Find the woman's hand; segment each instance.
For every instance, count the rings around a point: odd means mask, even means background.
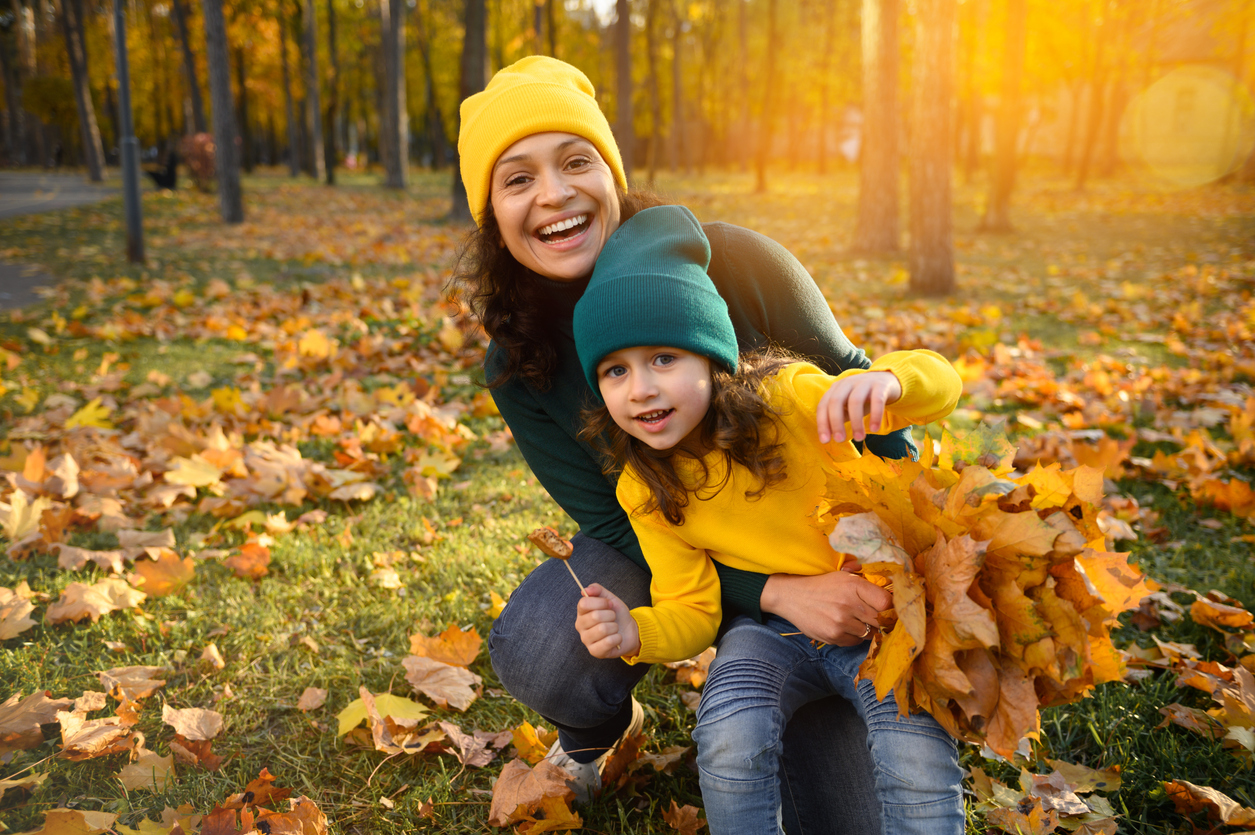
[[[885,371],[876,371],[844,377],[836,381],[820,400],[817,410],[817,426],[820,443],[827,443],[831,440],[845,442],[845,425],[848,420],[851,426],[852,440],[861,441],[865,438],[864,417],[870,416],[868,428],[873,435],[880,432],[886,405],[896,402],[902,395],[901,383],[893,373]]]
[[[760,606],[763,611],[776,614],[788,620],[809,638],[838,646],[851,646],[866,640],[872,630],[879,627],[878,613],[893,606],[892,597],[889,593],[860,576],[850,573],[851,566],[847,564],[842,570],[814,576],[774,574],[769,577],[761,595]]]
[[[587,587],[577,606],[578,615],[575,624],[581,640],[592,655],[598,658],[615,658],[635,655],[640,651],[639,629],[628,608],[619,598],[596,583]]]

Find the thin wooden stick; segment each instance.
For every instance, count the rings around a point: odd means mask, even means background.
[[[567,560],[563,559],[562,561],[579,587],[581,592],[581,596],[588,596],[585,590],[585,586],[580,580]]]

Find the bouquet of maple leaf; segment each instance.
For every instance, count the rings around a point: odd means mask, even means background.
[[[1108,552],[1098,521],[1103,489],[1103,471],[1083,466],[1063,471],[1058,463],[1019,476],[1011,470],[1016,449],[996,430],[984,429],[960,438],[945,432],[937,454],[927,441],[920,461],[881,459],[871,455],[831,467],[824,502],[816,511],[816,522],[837,551],[859,558],[864,576],[891,591],[894,604],[859,673],[872,681],[881,700],[892,690],[903,714],[919,708],[930,713],[956,738],[982,744],[1009,759],[1023,738],[1040,730],[1039,708],[1074,701],[1096,685],[1123,677],[1121,657],[1109,638],[1118,613],[1134,608],[1152,590],[1125,554]]]

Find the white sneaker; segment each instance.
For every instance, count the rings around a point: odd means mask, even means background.
[[[601,772],[620,743],[642,732],[644,715],[642,707],[633,696],[631,701],[632,707],[631,720],[627,728],[614,745],[592,762],[584,763],[575,762],[562,748],[560,740],[555,742],[549,751],[547,758],[549,762],[567,771],[571,778],[566,782],[575,794],[575,802],[587,804],[602,787]]]

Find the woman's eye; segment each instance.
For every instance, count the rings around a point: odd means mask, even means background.
[[[526,175],[518,174],[507,177],[504,183],[506,187],[510,187],[522,184],[527,181]]]
[[[568,164],[568,168],[581,168],[587,166],[590,162],[587,158],[579,157],[571,160]]]

